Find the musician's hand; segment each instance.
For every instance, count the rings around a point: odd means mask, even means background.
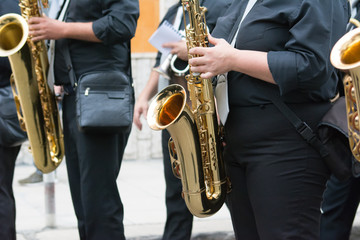
[[[188,55],[186,41],[184,40],[182,40],[178,42],[171,42],[163,44],[162,47],[167,48],[171,48],[171,54],[177,55],[179,59],[184,60],[182,61],[187,61],[188,59]]]
[[[140,120],[142,114],[146,120],[147,115],[148,107],[149,109],[148,101],[140,98],[136,101],[134,109],[134,115],[133,122],[139,130],[142,130],[142,124]]]
[[[231,67],[230,56],[232,56],[235,49],[228,43],[223,39],[213,38],[209,33],[209,42],[215,46],[213,47],[200,47],[192,48],[189,52],[190,55],[195,55],[200,56],[188,60],[191,67],[192,72],[202,73],[201,76],[203,78],[210,78],[215,76],[232,70]]]
[[[43,17],[31,17],[28,22],[29,26],[29,34],[32,40],[35,41],[51,39],[57,40],[58,39],[63,38],[64,34],[63,32],[65,28],[62,26],[66,23],[47,17],[46,15],[41,16]]]

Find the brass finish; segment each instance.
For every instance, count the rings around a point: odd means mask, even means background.
[[[341,38],[333,47],[330,58],[333,65],[335,67],[346,72],[346,74],[343,80],[346,104],[346,109],[348,126],[349,144],[354,157],[360,162],[360,131],[358,111],[360,102],[360,31],[360,23],[356,19],[352,19],[349,21],[358,27],[350,31]]]
[[[64,154],[64,147],[63,136],[58,108],[52,88],[47,81],[47,75],[49,66],[46,49],[44,41],[32,42],[28,35],[28,25],[26,21],[31,17],[41,15],[40,7],[37,0],[21,0],[20,5],[22,16],[15,14],[6,14],[0,17],[0,56],[7,56],[10,62],[13,74],[11,81],[13,88],[15,102],[18,110],[19,121],[24,130],[26,129],[32,153],[36,167],[44,173],[48,173],[56,169],[62,161]],[[44,5],[48,2],[42,1]]]
[[[177,56],[178,55],[169,54],[167,57],[160,66],[154,69],[156,71],[162,75],[165,78],[169,80],[170,80],[170,72],[168,71],[172,71],[175,76],[179,77],[183,77],[189,70],[189,65],[187,65],[182,69],[180,69],[177,63],[181,61]]]
[[[171,136],[169,143],[169,149],[174,175],[181,178],[183,190],[182,194],[189,211],[194,215],[198,217],[205,217],[210,216],[217,212],[222,206],[225,200],[226,194],[230,186],[229,182],[226,176],[224,164],[222,158],[218,123],[211,80],[201,78],[199,73],[192,72],[190,67],[190,73],[186,77],[190,98],[192,104],[191,109],[186,103],[187,96],[185,90],[181,85],[175,84],[167,87],[157,94],[155,98],[150,105],[147,118],[149,126],[155,130],[160,130],[167,129]],[[188,1],[182,0],[183,10],[189,12],[190,23],[186,30],[186,37],[188,50],[199,46],[208,47],[207,35],[208,35],[206,24],[205,15],[206,8],[200,7],[198,0],[194,0]],[[189,56],[189,58],[197,56]]]

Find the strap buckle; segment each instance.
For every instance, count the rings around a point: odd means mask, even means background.
[[[299,127],[298,126],[296,130],[300,133],[300,134],[307,142],[311,144],[314,140],[316,137],[312,130],[308,125],[306,122],[302,122]]]

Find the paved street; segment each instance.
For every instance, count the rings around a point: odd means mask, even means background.
[[[34,171],[34,166],[27,164],[18,164],[15,170],[14,185],[14,190],[17,208],[17,224],[18,240],[75,240],[79,239],[76,227],[76,221],[71,201],[67,178],[65,163],[62,163],[56,171],[56,178],[54,199],[55,205],[55,215],[46,212],[45,202],[52,202],[46,200],[45,193],[45,184],[41,183],[28,185],[19,185],[18,180],[26,177]],[[159,240],[162,233],[166,214],[164,197],[165,186],[163,176],[163,169],[161,159],[155,159],[146,161],[134,160],[124,160],[118,180],[118,185],[123,202],[125,211],[124,226],[125,224],[125,234],[128,240]],[[208,218],[198,219],[194,218],[193,239],[200,240],[234,240],[233,236],[231,222],[227,208],[224,206],[218,213]],[[47,227],[53,225],[55,227]]]
[[[25,163],[19,161],[15,169],[14,184],[14,190],[17,207],[17,223],[18,240],[79,240],[76,225],[76,220],[73,209],[68,184],[65,161],[62,163],[56,171],[56,182],[54,185],[54,201],[49,200],[49,195],[45,195],[45,183],[32,184],[28,185],[19,185],[18,180],[26,177],[34,172],[34,168],[29,162]],[[165,185],[163,177],[163,167],[161,159],[152,159],[150,160],[124,160],[118,180],[118,185],[125,209],[124,223],[125,227],[125,234],[128,240],[160,240],[164,225],[166,212],[164,199]],[[207,218],[194,218],[193,236],[193,240],[234,240],[230,217],[227,208],[224,206],[219,212],[212,216]],[[353,234],[350,240],[360,240],[360,214],[358,214],[354,222]],[[46,203],[55,203],[55,214],[51,214],[51,211],[46,210]]]

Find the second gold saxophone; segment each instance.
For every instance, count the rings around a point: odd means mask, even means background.
[[[181,178],[183,191],[182,195],[189,210],[194,216],[201,217],[205,217],[210,216],[218,211],[222,206],[225,200],[229,185],[225,172],[225,167],[222,158],[220,138],[213,92],[211,79],[202,79],[199,73],[192,72],[190,67],[190,72],[186,77],[190,100],[192,104],[191,109],[186,103],[187,96],[186,91],[182,86],[176,84],[168,86],[160,92],[150,104],[147,119],[149,126],[155,130],[160,130],[167,129],[171,136],[169,143],[170,156],[174,174]],[[189,12],[189,19],[190,23],[186,29],[186,38],[188,51],[194,47],[208,47],[208,42],[207,38],[208,34],[205,17],[206,8],[200,6],[198,0],[182,0],[185,21],[185,11]],[[189,56],[189,58],[197,56]]]
[[[350,23],[354,24],[357,28],[348,32],[341,38],[337,42],[332,49],[330,58],[333,65],[336,68],[347,72],[343,80],[346,104],[346,108],[348,127],[348,131],[350,148],[356,160],[360,162],[360,123],[359,119],[360,95],[360,23],[355,19],[350,19]]]
[[[17,14],[6,14],[0,17],[0,56],[8,57],[10,62],[13,74],[10,81],[13,88],[15,102],[17,107],[19,120],[21,126],[27,133],[31,150],[36,167],[44,173],[48,173],[56,169],[62,161],[64,154],[64,146],[62,129],[57,105],[54,94],[50,85],[47,80],[47,76],[49,65],[47,55],[47,50],[44,41],[32,42],[28,35],[28,26],[27,21],[30,17],[41,16],[41,6],[39,0],[21,0],[19,5],[21,10],[21,16]],[[47,6],[47,1],[43,0],[43,5]]]

